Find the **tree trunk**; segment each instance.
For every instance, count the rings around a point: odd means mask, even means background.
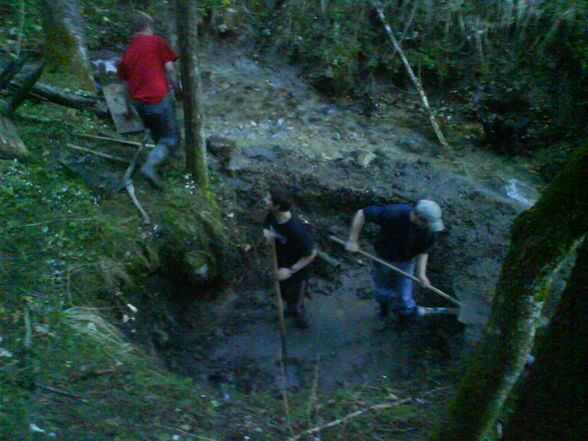
[[[95,92],[94,80],[87,51],[83,29],[83,22],[78,2],[77,0],[42,0],[44,10],[43,22],[46,39],[45,57],[55,68],[66,69],[68,79],[72,82],[69,86],[92,92]]]
[[[588,285],[588,240],[585,239],[580,249],[568,284],[562,295],[557,311],[548,328],[547,332],[538,349],[537,357],[504,437],[504,441],[516,441],[526,439],[537,441],[583,441],[587,439],[588,429],[588,415],[585,402],[588,392],[588,384],[585,371],[588,364],[588,321],[585,315],[588,310],[588,296],[586,292]]]
[[[201,85],[199,69],[197,23],[193,3],[189,0],[176,0],[177,24],[179,53],[181,61],[180,67],[183,90],[183,100],[185,133],[186,167],[187,173],[192,174],[203,192],[207,194],[209,190],[205,140],[203,132]]]
[[[434,441],[458,440],[463,441],[481,441],[490,438],[504,403],[521,372],[535,336],[536,326],[544,300],[549,290],[553,276],[563,261],[578,245],[586,233],[586,214],[588,210],[588,187],[585,174],[588,167],[588,142],[574,156],[551,184],[536,205],[522,214],[514,223],[510,248],[502,267],[490,317],[479,347],[473,355],[465,376],[448,408],[448,415],[430,439]]]

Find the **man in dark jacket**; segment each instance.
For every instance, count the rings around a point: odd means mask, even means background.
[[[376,253],[379,257],[411,275],[416,272],[416,276],[424,286],[431,286],[430,282],[426,275],[426,270],[429,251],[434,242],[436,234],[444,229],[440,208],[438,204],[429,200],[420,200],[415,207],[403,204],[393,204],[382,206],[370,206],[358,211],[354,217],[346,249],[355,253],[359,248],[358,239],[365,222],[376,222],[380,227],[379,234],[374,244]],[[414,316],[417,312],[417,306],[412,296],[412,281],[376,261],[373,274],[375,285],[375,299],[379,302],[381,315],[385,318],[391,311],[403,318]]]
[[[300,218],[291,212],[292,200],[291,196],[285,192],[274,190],[267,195],[264,201],[269,212],[265,219],[263,234],[268,241],[275,241],[278,264],[278,270],[277,277],[280,283],[282,298],[287,304],[286,316],[294,316],[297,327],[304,328],[308,326],[304,316],[304,298],[308,284],[309,266],[316,256],[316,251],[312,240]]]
[[[153,27],[153,19],[146,14],[138,12],[135,17],[132,24],[134,38],[126,50],[118,67],[118,76],[126,82],[132,105],[138,112],[145,125],[149,130],[156,145],[149,155],[147,160],[140,171],[154,186],[161,187],[157,174],[157,168],[169,155],[174,153],[179,145],[179,133],[175,109],[175,103],[170,91],[170,82],[177,95],[179,94],[177,78],[173,62],[179,57],[164,39],[154,34]]]

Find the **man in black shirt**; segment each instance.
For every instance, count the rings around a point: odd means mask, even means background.
[[[380,230],[374,246],[378,256],[411,275],[416,271],[416,276],[424,286],[431,286],[430,282],[426,275],[426,270],[429,251],[434,242],[436,233],[444,229],[440,207],[435,202],[428,200],[420,200],[415,207],[403,204],[392,204],[384,206],[370,206],[358,211],[354,217],[346,249],[355,253],[359,248],[358,239],[365,222],[374,222],[380,225]],[[375,284],[375,299],[379,302],[381,314],[384,318],[389,314],[390,310],[402,317],[414,316],[417,312],[417,306],[412,297],[412,284],[411,280],[376,262],[373,275]]]
[[[269,193],[264,200],[269,212],[265,220],[263,234],[268,241],[275,241],[278,264],[278,278],[283,299],[287,304],[286,315],[295,317],[297,326],[301,328],[308,327],[304,315],[304,309],[303,302],[308,283],[309,265],[316,256],[316,251],[312,240],[299,217],[291,213],[292,198],[287,193],[275,190]]]

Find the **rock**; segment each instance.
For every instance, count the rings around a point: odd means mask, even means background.
[[[377,158],[376,154],[375,154],[371,152],[360,152],[357,156],[356,160],[358,164],[365,168],[366,168]]]
[[[248,157],[267,161],[274,162],[278,160],[278,154],[275,147],[271,146],[257,145],[253,145],[255,146],[250,146],[243,149],[242,153]]]
[[[246,170],[250,168],[252,164],[251,160],[242,154],[241,153],[237,153],[232,155],[225,168],[229,173],[232,177],[233,176],[238,173]]]
[[[25,145],[20,138],[17,130],[13,123],[8,119],[0,115],[0,159],[22,159],[31,155]]]
[[[223,163],[227,164],[230,160],[232,155],[237,149],[236,142],[230,139],[224,137],[218,136],[211,136],[207,138],[206,143],[207,150],[215,156],[219,158]]]

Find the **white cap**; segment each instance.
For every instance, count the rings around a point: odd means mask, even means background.
[[[441,209],[437,203],[433,201],[429,200],[420,200],[417,204],[415,208],[415,212],[418,217],[427,223],[428,229],[433,232],[438,232],[444,230],[444,224],[442,220],[442,216]]]

